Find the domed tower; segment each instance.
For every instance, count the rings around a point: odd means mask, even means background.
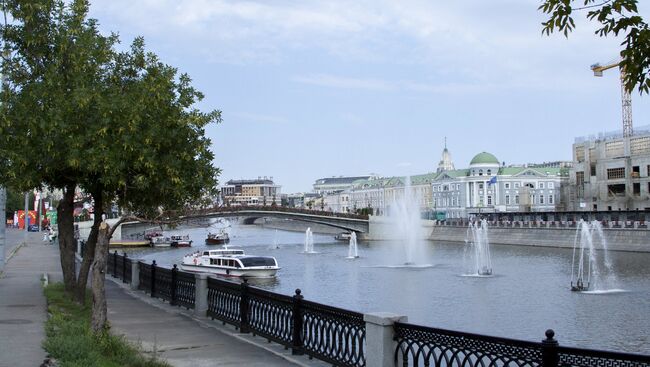
[[[445,171],[455,170],[454,165],[451,159],[451,156],[447,148],[446,143],[446,136],[445,139],[445,144],[441,159],[440,161],[436,172],[439,173]]]
[[[470,170],[470,176],[492,176],[497,175],[500,165],[499,161],[493,154],[486,152],[481,152],[475,156],[471,161],[469,166]]]

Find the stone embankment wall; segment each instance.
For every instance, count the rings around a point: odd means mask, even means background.
[[[577,228],[548,228],[504,227],[489,227],[488,235],[490,244],[497,244],[565,248],[573,248]],[[640,252],[650,252],[650,229],[622,228],[605,228],[603,232],[609,250]],[[434,221],[422,220],[420,229],[422,237],[434,241],[465,243],[467,232],[467,226],[446,226],[436,225]],[[370,217],[370,232],[361,237],[365,240],[392,240],[399,239],[400,235],[397,231],[395,223],[381,217]],[[597,248],[602,248],[602,244],[598,241],[594,241]]]

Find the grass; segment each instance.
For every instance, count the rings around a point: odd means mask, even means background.
[[[45,293],[48,303],[48,309],[50,316],[46,324],[46,339],[43,345],[45,349],[52,357],[56,359],[61,367],[84,367],[88,366],[109,367],[129,366],[134,367],[170,367],[167,363],[144,356],[139,349],[120,336],[112,335],[108,331],[95,336],[90,329],[91,302],[87,301],[85,306],[79,305],[67,296],[61,283],[48,285],[45,289]]]

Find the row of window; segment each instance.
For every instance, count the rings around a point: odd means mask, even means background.
[[[527,182],[523,183],[517,182],[504,182],[504,189],[510,189],[513,185],[515,189],[522,187],[520,186],[522,185],[525,187],[543,189],[545,188],[552,189],[554,188],[554,182],[543,182],[539,181],[536,188],[534,183]],[[439,192],[460,190],[460,184],[450,184],[448,185],[433,185],[433,192]],[[484,189],[484,183],[479,181],[478,185],[479,189]]]
[[[455,197],[450,198],[435,198],[434,203],[435,207],[460,206],[460,199]],[[531,200],[529,201],[533,204],[554,204],[554,195],[531,195]],[[510,195],[505,195],[505,205],[520,205],[520,196],[516,195],[513,197]],[[487,205],[492,207],[493,203],[493,199],[492,195],[487,195]],[[479,206],[484,206],[484,198],[479,196]],[[514,202],[510,199],[514,198]]]

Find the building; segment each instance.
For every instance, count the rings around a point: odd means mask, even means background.
[[[573,166],[570,171],[570,188],[567,194],[569,201],[569,210],[576,210],[596,211],[650,209],[650,126],[635,128],[635,133],[625,138],[621,131],[606,133],[595,136],[576,138],[573,147]]]
[[[363,180],[367,180],[377,176],[375,175],[369,175],[365,176],[343,176],[327,178],[323,178],[316,180],[313,186],[313,192],[321,195],[335,193],[350,189],[353,185],[355,181]]]
[[[439,172],[432,182],[433,210],[438,213],[443,213],[446,218],[464,218],[474,213],[538,211],[556,211],[560,196],[560,190],[563,176],[568,175],[568,169],[555,167],[517,166],[502,166],[495,156],[487,152],[482,152],[473,157],[468,168]]]
[[[230,180],[224,185],[220,189],[222,200],[224,205],[244,206],[268,206],[281,204],[280,190],[281,186],[274,183],[272,178],[261,177],[257,179],[243,180]]]

